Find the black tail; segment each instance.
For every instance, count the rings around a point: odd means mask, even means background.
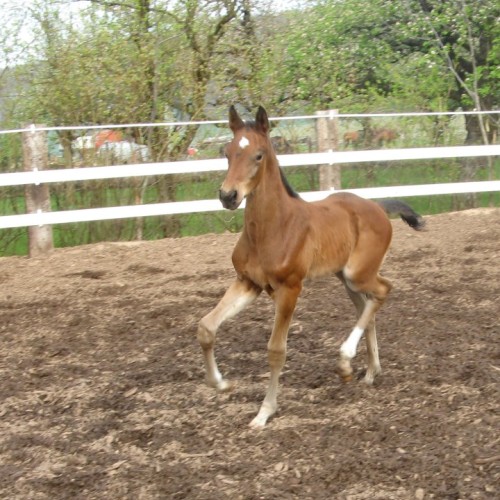
[[[389,215],[398,215],[405,222],[411,227],[416,230],[422,230],[425,226],[425,222],[423,218],[417,213],[408,205],[398,200],[389,199],[385,200],[377,201]]]

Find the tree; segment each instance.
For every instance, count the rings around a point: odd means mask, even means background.
[[[453,77],[455,82],[455,89],[452,96],[454,106],[467,110],[473,109],[477,111],[493,109],[500,93],[500,71],[500,28],[498,24],[498,3],[490,0],[479,2],[467,0],[423,0],[413,1],[407,0],[406,4],[415,28],[422,41],[420,50],[425,53],[437,53],[443,64]],[[480,116],[467,118],[467,143],[474,143],[480,140],[487,145],[491,140],[493,131],[498,129],[498,123],[487,123],[492,119]]]
[[[435,53],[441,60],[443,65],[452,76],[455,84],[451,96],[451,108],[480,111],[493,109],[498,102],[500,91],[500,28],[498,24],[498,3],[491,0],[476,2],[468,0],[420,0],[416,1],[406,0],[407,7],[414,26],[422,41],[420,50],[425,53]],[[498,137],[499,121],[493,116],[478,115],[465,115],[465,123],[467,134],[465,142],[469,144],[483,143],[488,144]],[[483,160],[479,158],[465,158],[463,162],[463,180],[473,180],[477,172],[483,165]],[[476,203],[476,195],[455,198],[455,208],[461,208],[461,200],[465,200],[464,208],[474,207]],[[493,158],[487,158],[489,177],[493,174]]]
[[[387,78],[387,67],[395,61],[395,55],[385,37],[385,11],[378,7],[384,2],[376,0],[369,2],[358,0],[345,0],[341,2],[331,0],[318,2],[313,6],[297,15],[290,13],[290,28],[288,32],[286,44],[288,48],[281,74],[280,87],[285,90],[286,98],[291,101],[306,101],[315,109],[329,107],[335,102],[335,107],[360,109],[373,101],[374,96],[389,96],[393,90],[392,82]]]
[[[60,5],[46,0],[41,0],[31,9],[31,16],[35,20],[39,43],[29,65],[32,83],[24,100],[22,120],[41,121],[48,124],[67,125],[83,124],[160,122],[177,118],[202,120],[206,117],[210,95],[218,95],[214,90],[214,75],[219,75],[230,44],[221,44],[230,26],[248,23],[250,16],[250,0],[183,0],[173,3],[167,1],[135,0],[126,1],[92,0],[83,5],[78,22],[71,23],[61,13]],[[177,158],[184,155],[196,132],[196,127],[178,129],[161,127],[148,127],[134,135],[137,141],[147,143],[155,159]],[[162,178],[157,180],[160,187],[160,201],[175,200],[175,180]],[[65,131],[60,134],[65,153],[65,164],[70,165],[72,161],[71,143],[75,138],[74,131]],[[148,184],[145,179],[136,198],[141,200]]]

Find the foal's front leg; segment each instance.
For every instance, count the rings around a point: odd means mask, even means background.
[[[277,409],[277,393],[280,373],[284,366],[286,359],[286,350],[287,338],[290,324],[297,300],[301,290],[301,284],[294,287],[281,287],[272,294],[275,304],[275,320],[273,330],[268,345],[268,357],[270,368],[270,379],[265,398],[256,417],[251,421],[250,426],[257,429],[264,427],[269,417],[273,415]]]
[[[231,385],[227,380],[223,379],[216,362],[214,352],[214,347],[217,329],[226,320],[234,316],[257,298],[261,292],[261,289],[251,282],[243,279],[237,279],[228,289],[223,297],[214,309],[208,314],[201,319],[199,323],[197,337],[203,351],[206,373],[206,381],[208,385],[215,388],[219,391],[226,391],[230,389]]]

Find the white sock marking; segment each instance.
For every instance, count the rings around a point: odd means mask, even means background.
[[[215,382],[218,384],[222,381],[222,376],[218,369],[216,367],[213,374]]]
[[[340,351],[342,356],[346,358],[351,359],[356,355],[357,346],[364,332],[363,328],[356,326],[352,331],[348,338],[342,345]]]
[[[241,149],[243,149],[247,147],[250,143],[248,139],[244,136],[243,135],[240,141],[239,140],[239,145]]]

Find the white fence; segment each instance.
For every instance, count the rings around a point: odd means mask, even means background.
[[[37,171],[8,173],[0,174],[0,187],[100,179],[131,177],[140,177],[226,170],[227,161],[223,159],[210,160],[182,161],[173,162]],[[64,211],[0,216],[0,228],[29,227],[64,223],[140,217],[214,211],[222,209],[220,202],[215,200],[176,202]],[[500,144],[487,146],[469,146],[426,148],[392,149],[369,151],[350,151],[284,155],[277,156],[282,167],[384,161],[487,156],[493,157],[500,155]],[[406,197],[411,196],[500,191],[500,180],[487,181],[353,189],[348,190],[366,198]],[[301,192],[301,196],[308,201],[322,199],[332,191]]]
[[[70,182],[100,179],[153,176],[218,171],[227,169],[227,161],[223,159],[200,160],[82,168],[5,173],[0,174],[0,188],[10,186],[46,185],[52,183]],[[31,227],[65,223],[189,213],[218,211],[222,209],[220,202],[214,199],[209,200],[178,202],[72,210],[56,212],[45,212],[0,216],[0,228]],[[373,150],[369,151],[332,151],[320,153],[281,155],[277,157],[282,167],[324,165],[387,161],[488,156],[493,157],[500,155],[500,145],[470,146]],[[500,191],[500,180],[488,181],[353,189],[347,190],[367,198],[399,197]],[[156,127],[185,126],[228,123],[221,120],[215,121],[112,125],[77,127],[36,127],[32,125],[26,129],[0,130],[0,135],[34,131],[118,129],[128,127]],[[391,113],[365,114],[338,114],[332,111],[326,117],[332,120],[342,118],[421,117],[443,115],[498,115],[500,110],[479,112]],[[313,201],[326,197],[331,191],[300,192],[305,201]],[[282,121],[326,118],[317,114],[308,116],[271,118],[271,121]]]

